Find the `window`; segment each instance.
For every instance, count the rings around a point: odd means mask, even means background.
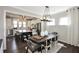
[[[17,28],[17,21],[15,19],[13,22],[13,27],[16,28]]]
[[[51,22],[47,22],[47,25],[55,25],[55,19],[51,19],[50,18]]]
[[[22,25],[22,22],[19,22],[19,27],[23,26]]]
[[[23,27],[26,27],[26,22],[23,22]]]
[[[70,19],[69,21],[68,17],[62,17],[61,19],[60,17],[59,25],[70,25]]]

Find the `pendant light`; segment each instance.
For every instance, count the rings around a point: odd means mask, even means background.
[[[41,20],[42,21],[46,22],[50,22],[49,18],[52,17],[50,15],[49,6],[45,6],[45,8],[43,16]]]

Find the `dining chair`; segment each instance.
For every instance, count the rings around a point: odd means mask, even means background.
[[[30,52],[29,51],[33,53],[37,51],[41,50],[42,53],[41,46],[41,45],[35,43],[30,40],[28,40],[26,41],[27,45],[25,48],[26,52]]]

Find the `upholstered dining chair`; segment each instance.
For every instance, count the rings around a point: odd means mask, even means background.
[[[30,40],[28,40],[26,41],[27,45],[25,48],[26,52],[30,52],[33,53],[37,51],[41,50],[42,53],[41,45],[35,43]]]

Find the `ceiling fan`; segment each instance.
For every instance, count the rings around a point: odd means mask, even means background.
[[[45,8],[43,16],[41,20],[41,21],[46,22],[50,22],[52,21],[48,19],[52,16],[50,16],[49,6],[45,6]]]

